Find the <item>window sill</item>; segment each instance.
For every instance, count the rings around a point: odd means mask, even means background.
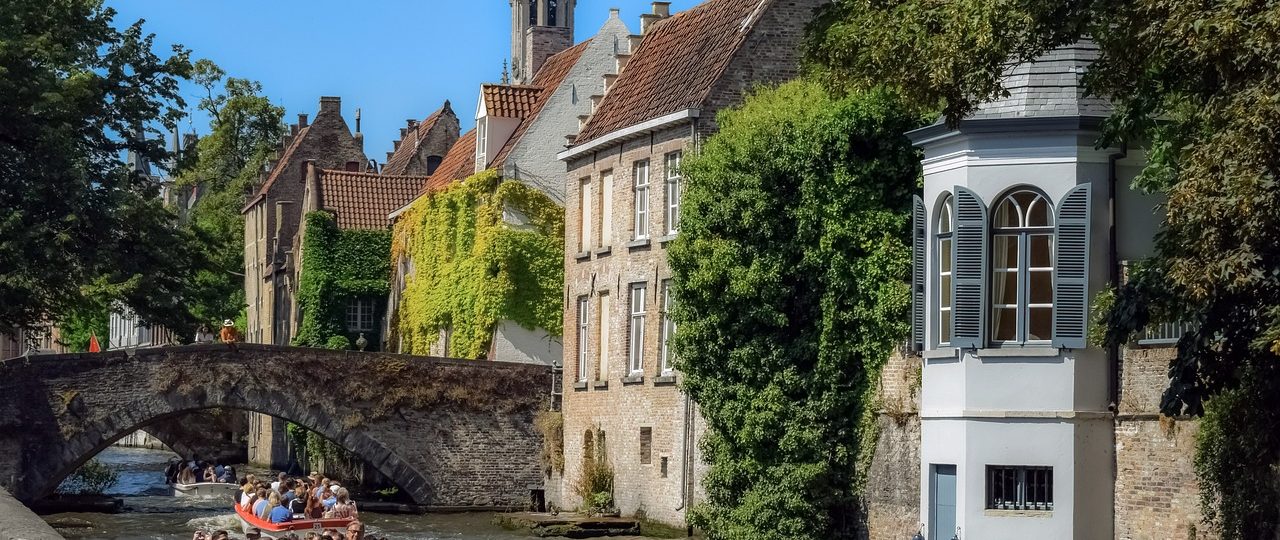
[[[644,380],[644,375],[633,375],[631,376],[623,377],[621,380],[622,384],[625,385],[643,384]]]
[[[593,252],[597,257],[600,256],[607,255],[611,253],[611,246],[606,246],[598,248]]]
[[[651,246],[650,245],[650,239],[646,237],[646,238],[637,239],[630,242],[626,244],[626,248],[633,249]]]
[[[581,261],[589,259],[591,255],[591,251],[582,251],[575,254],[574,257],[576,260]]]
[[[980,357],[1053,357],[1060,355],[1060,349],[1046,346],[1031,346],[1027,347],[1013,346],[1006,347],[986,348],[977,349],[975,354]]]
[[[673,374],[665,374],[654,378],[653,382],[654,386],[668,386],[676,384],[676,376]]]
[[[666,244],[672,241],[676,238],[677,234],[673,233],[659,238],[658,237],[657,242],[661,244]]]
[[[983,516],[992,517],[1019,517],[1042,518],[1048,518],[1053,516],[1053,510],[1014,510],[992,509],[986,509]]]
[[[576,391],[583,391],[587,390],[588,386],[587,381],[580,381],[573,384],[573,389]]]
[[[594,381],[592,384],[592,388],[595,390],[608,390],[608,380],[603,380],[601,381]]]
[[[932,350],[927,350],[920,353],[922,358],[926,359],[942,359],[957,358],[957,349],[953,347],[946,347]]]

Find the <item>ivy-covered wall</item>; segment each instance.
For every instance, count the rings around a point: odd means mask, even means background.
[[[401,353],[425,354],[444,329],[450,329],[449,357],[486,358],[496,325],[507,319],[529,329],[542,328],[555,337],[562,335],[564,210],[541,192],[517,182],[506,182],[494,171],[485,171],[416,200],[397,222],[392,237],[391,261],[412,260],[414,271],[407,278],[392,324],[392,342],[401,341]],[[508,213],[518,225],[504,221],[504,212]]]
[[[343,230],[338,228],[335,217],[328,212],[314,211],[306,215],[298,296],[301,318],[294,345],[335,348],[351,348],[358,338],[358,332],[348,332],[346,322],[347,305],[351,298],[368,298],[374,301],[374,329],[364,333],[368,344],[364,350],[377,350],[380,343],[380,323],[385,312],[386,297],[389,292],[390,262],[387,255],[391,248],[391,232],[384,230]]]

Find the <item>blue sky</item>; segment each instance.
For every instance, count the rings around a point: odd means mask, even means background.
[[[344,115],[354,130],[354,109],[361,108],[366,154],[381,163],[407,118],[422,119],[449,98],[465,129],[471,128],[479,83],[499,81],[504,59],[510,57],[510,14],[507,0],[106,0],[106,4],[119,12],[115,21],[121,26],[146,18],[145,29],[156,35],[157,49],[166,56],[170,45],[178,42],[192,50],[193,58],[210,58],[230,75],[260,81],[266,96],[286,109],[286,121],[295,123],[299,112],[314,117],[320,95],[341,96]],[[576,11],[575,40],[588,39],[604,22],[611,6],[620,8],[624,22],[637,33],[640,13],[650,12],[649,0],[579,0]],[[181,128],[207,134],[207,119],[197,116]],[[698,4],[698,0],[674,0],[671,7],[674,13]],[[189,108],[193,108],[199,93],[188,87]]]

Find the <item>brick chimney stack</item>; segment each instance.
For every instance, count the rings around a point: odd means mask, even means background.
[[[308,126],[308,114],[304,113],[298,113],[298,125],[300,130]]]

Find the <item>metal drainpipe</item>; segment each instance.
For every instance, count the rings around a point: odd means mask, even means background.
[[[1108,230],[1109,240],[1108,266],[1110,286],[1114,289],[1118,289],[1120,282],[1120,263],[1118,254],[1116,198],[1118,178],[1117,169],[1117,161],[1127,157],[1127,142],[1123,142],[1118,153],[1113,153],[1108,156],[1109,171],[1108,194],[1110,224]],[[1117,343],[1107,347],[1109,410],[1114,414],[1118,412],[1120,365],[1120,348]],[[1118,470],[1114,416],[1111,434],[1112,463],[1111,472],[1113,477],[1112,486],[1114,504],[1117,489],[1115,480]],[[1113,511],[1113,533],[1116,529],[1116,516]]]
[[[692,495],[690,487],[690,479],[692,463],[692,424],[693,402],[691,397],[686,392],[685,399],[685,411],[682,428],[684,436],[683,437],[681,463],[681,499],[676,511],[684,510],[689,505]],[[693,145],[693,149],[696,154],[698,147],[697,127],[699,118],[691,118],[690,127],[690,141]]]

